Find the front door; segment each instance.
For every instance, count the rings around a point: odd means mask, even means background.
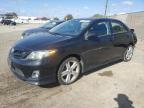
[[[86,49],[86,53],[85,51],[84,55],[86,59],[85,62],[86,60],[86,65],[89,67],[94,67],[92,66],[98,65],[111,59],[112,57],[112,52],[113,46],[112,42],[111,37],[109,26],[109,22],[107,21],[101,21],[94,23],[90,28],[86,34],[87,36],[90,33],[94,32],[95,36],[90,37],[85,40]]]

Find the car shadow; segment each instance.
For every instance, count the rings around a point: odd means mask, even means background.
[[[134,108],[133,103],[129,98],[129,97],[124,94],[117,94],[119,95],[115,98],[114,99],[118,104],[118,108]]]
[[[44,85],[39,85],[39,87],[46,88],[52,88],[56,87],[60,85],[58,82],[54,82],[56,83],[52,83]]]

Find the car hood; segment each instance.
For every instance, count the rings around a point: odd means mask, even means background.
[[[18,40],[15,44],[14,47],[24,48],[32,50],[45,50],[50,48],[54,48],[57,47],[58,43],[59,44],[65,40],[71,39],[73,37],[67,36],[55,35],[48,33],[38,33],[34,35],[32,35],[23,39]]]

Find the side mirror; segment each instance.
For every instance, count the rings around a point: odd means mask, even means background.
[[[136,31],[133,29],[129,29],[132,30],[130,31],[134,33]]]
[[[88,32],[86,36],[87,38],[85,39],[93,39],[98,35],[94,32]]]

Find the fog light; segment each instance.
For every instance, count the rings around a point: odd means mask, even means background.
[[[40,72],[38,71],[33,71],[32,75],[30,76],[33,78],[38,78],[40,74]]]

